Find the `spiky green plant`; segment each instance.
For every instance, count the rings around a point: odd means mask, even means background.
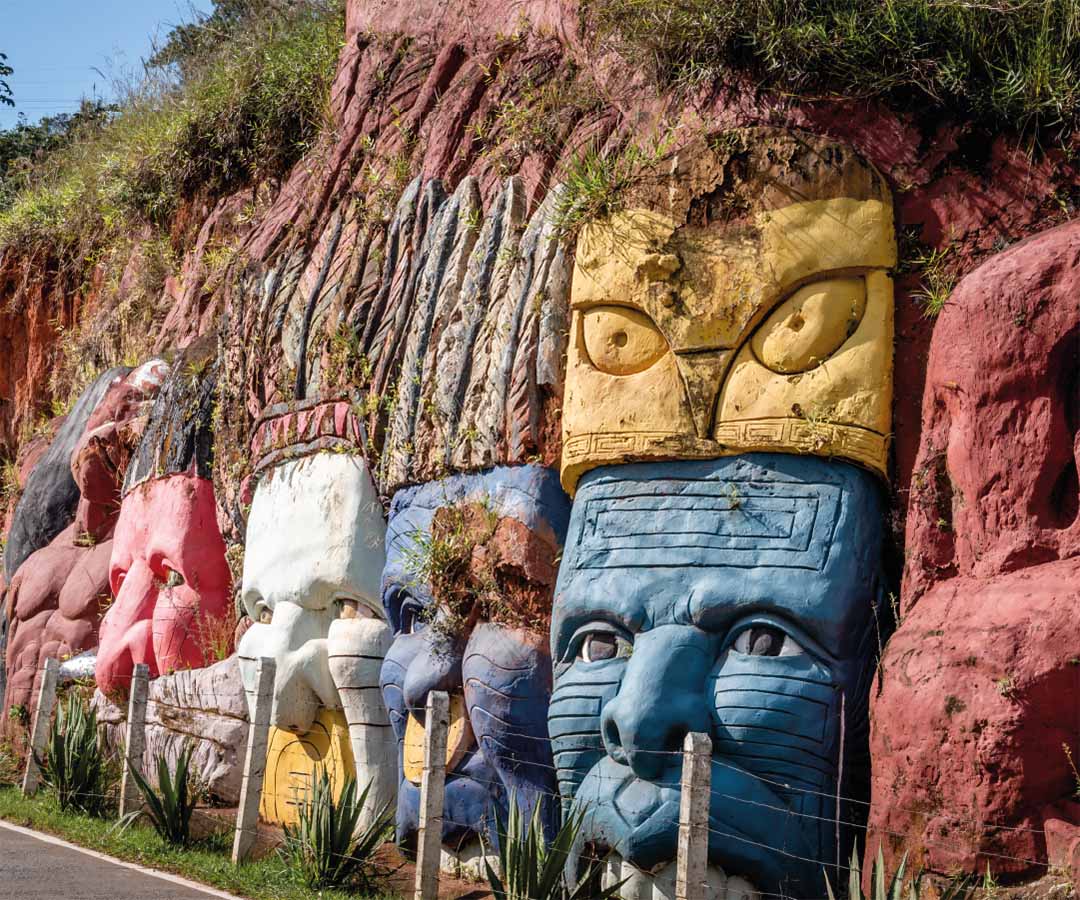
[[[506,823],[497,813],[496,828],[499,839],[499,873],[495,871],[488,860],[489,848],[485,846],[485,863],[487,880],[496,900],[585,900],[590,897],[599,900],[616,897],[623,883],[602,889],[595,886],[599,883],[600,861],[593,860],[581,878],[571,887],[565,882],[564,873],[569,855],[583,824],[584,814],[570,814],[550,844],[545,841],[538,803],[527,822],[515,798],[511,796]]]
[[[285,825],[281,855],[305,884],[313,890],[344,885],[357,881],[370,889],[370,876],[375,870],[373,854],[389,836],[392,814],[390,803],[377,812],[370,824],[363,828],[357,826],[371,788],[370,782],[357,796],[357,782],[351,777],[346,779],[339,796],[335,799],[334,785],[327,771],[321,767],[313,780],[310,794],[299,804],[297,825]]]
[[[45,785],[55,791],[61,809],[67,811],[73,809],[91,815],[102,815],[106,810],[111,778],[110,768],[98,740],[96,713],[81,695],[71,692],[62,700],[49,734],[44,758],[35,755]]]
[[[883,854],[880,845],[871,869],[871,890],[869,895],[864,894],[862,889],[860,864],[857,848],[853,848],[849,869],[848,900],[919,900],[922,893],[922,875],[918,874],[911,878],[905,889],[905,880],[907,873],[907,854],[905,853],[891,879],[887,879]],[[936,895],[940,900],[965,900],[972,893],[970,878],[960,877],[953,879],[937,890]],[[826,887],[828,900],[836,900],[831,884],[826,875]]]
[[[190,841],[190,824],[197,800],[196,784],[199,777],[191,778],[191,758],[194,748],[189,742],[181,752],[176,763],[175,772],[171,772],[164,752],[159,753],[156,758],[159,790],[155,790],[137,769],[132,768],[131,773],[145,801],[145,812],[158,835],[169,845],[186,846]]]

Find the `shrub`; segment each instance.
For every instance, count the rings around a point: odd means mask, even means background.
[[[171,773],[165,753],[159,753],[156,758],[159,792],[155,790],[135,768],[130,771],[145,800],[145,812],[155,830],[165,843],[186,847],[190,841],[190,821],[196,805],[196,794],[195,785],[198,779],[192,779],[190,768],[193,746],[189,743],[181,751],[176,764],[175,773]],[[132,819],[138,816],[137,812],[130,815]]]
[[[105,124],[118,107],[99,101],[84,100],[79,110],[71,114],[63,113],[42,118],[36,123],[31,123],[22,116],[14,127],[0,132],[0,210],[11,205],[20,190],[28,186],[31,180],[35,163],[67,146],[75,140],[95,132]]]
[[[767,86],[808,93],[836,92],[848,96],[884,96],[913,105],[948,106],[992,124],[1019,128],[1074,125],[1080,116],[1080,9],[1073,0],[1029,0],[1025,2],[956,0],[743,0],[721,3],[710,0],[591,0],[588,6],[600,35],[613,41],[623,52],[651,60],[660,77],[669,81],[696,82],[720,78],[736,70],[748,71]]]
[[[344,782],[339,798],[335,800],[334,786],[326,770],[321,768],[314,778],[310,794],[300,803],[297,825],[285,825],[281,855],[304,883],[313,890],[345,885],[357,880],[370,890],[370,876],[375,870],[373,854],[389,835],[393,812],[389,804],[378,811],[370,825],[358,831],[358,822],[370,790],[370,784],[357,796],[357,782],[351,777]]]
[[[569,855],[582,826],[584,814],[571,814],[549,846],[546,842],[541,822],[539,802],[527,823],[519,808],[515,797],[511,795],[508,818],[505,824],[497,814],[496,828],[499,840],[499,873],[495,872],[487,858],[489,848],[485,847],[486,877],[496,900],[585,900],[590,897],[599,900],[617,897],[622,883],[603,889],[599,888],[600,861],[591,861],[587,870],[572,888],[565,883],[564,874]]]
[[[48,736],[45,757],[34,756],[41,770],[43,783],[56,793],[61,811],[75,810],[91,815],[104,815],[108,805],[107,801],[115,774],[105,757],[98,739],[96,713],[79,693],[71,692],[61,702]]]

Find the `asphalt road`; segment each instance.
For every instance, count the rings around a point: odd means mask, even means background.
[[[205,900],[209,897],[229,897],[222,892],[181,884],[57,843],[51,839],[0,823],[0,896],[6,900]]]

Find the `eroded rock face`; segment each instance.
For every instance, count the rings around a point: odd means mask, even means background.
[[[958,285],[938,320],[931,348],[923,408],[924,426],[907,521],[907,561],[901,599],[902,624],[887,646],[873,707],[872,752],[873,792],[868,853],[880,842],[887,852],[915,851],[916,861],[937,871],[1026,872],[1045,859],[1043,818],[1073,818],[1052,809],[1076,791],[1064,746],[1076,755],[1080,734],[1080,618],[1076,613],[1080,584],[1080,489],[1077,482],[1080,428],[1080,223],[1069,223],[993,257]]]

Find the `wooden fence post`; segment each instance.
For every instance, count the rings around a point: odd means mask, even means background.
[[[56,658],[45,658],[42,668],[43,672],[39,692],[35,718],[31,734],[30,752],[23,781],[22,792],[25,797],[35,793],[40,783],[41,775],[37,760],[44,752],[55,702],[59,663]]]
[[[130,691],[128,714],[125,732],[125,752],[122,775],[119,810],[121,818],[142,805],[141,793],[132,773],[133,768],[143,776],[143,757],[145,749],[145,730],[149,674],[148,664],[140,663],[134,667]]]
[[[437,900],[445,792],[447,738],[449,723],[449,698],[446,692],[433,691],[428,694],[426,706],[424,748],[424,766],[421,783],[419,829],[414,900]]]
[[[232,856],[233,863],[238,864],[244,860],[255,843],[259,808],[267,758],[268,740],[273,699],[276,665],[272,658],[262,657],[257,663],[255,704],[251,715],[240,798]]]
[[[708,857],[712,741],[707,734],[689,732],[684,739],[675,900],[706,900],[706,873]]]

